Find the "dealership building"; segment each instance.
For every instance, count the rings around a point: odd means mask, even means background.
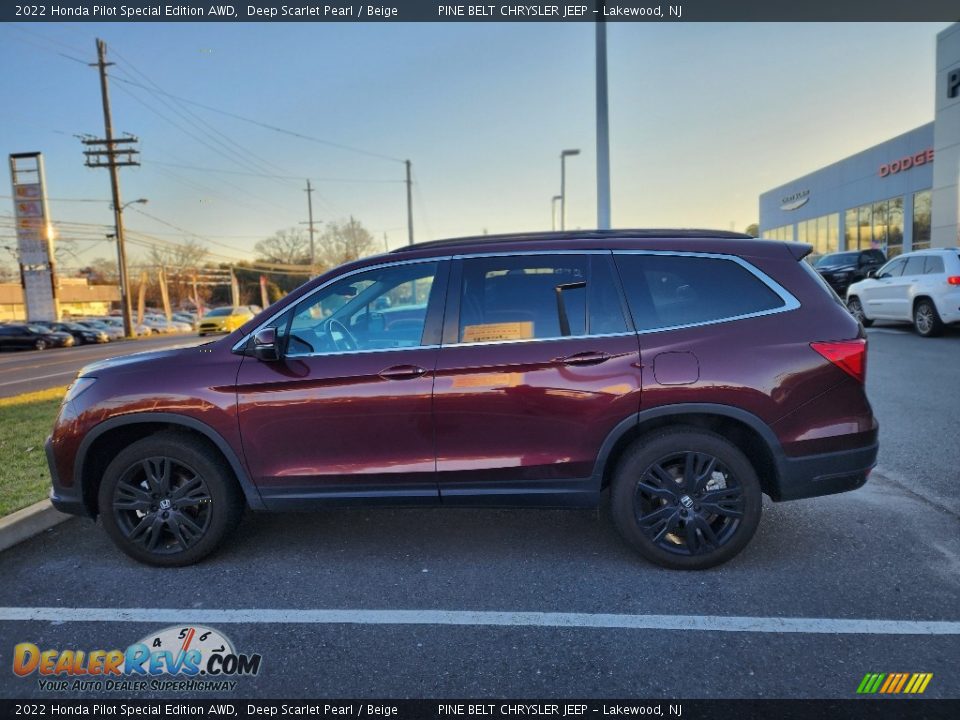
[[[813,245],[816,253],[874,247],[882,248],[889,256],[920,248],[960,246],[960,22],[938,33],[936,57],[936,100],[934,121],[761,194],[759,204],[760,237],[803,242]]]

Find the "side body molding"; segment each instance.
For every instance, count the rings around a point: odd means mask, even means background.
[[[258,490],[251,480],[247,471],[234,451],[218,432],[205,423],[188,416],[173,413],[155,412],[137,412],[111,418],[97,425],[85,436],[78,449],[74,466],[74,475],[78,483],[83,476],[82,471],[89,449],[96,439],[105,433],[118,427],[150,423],[162,423],[182,427],[199,432],[216,445],[226,459],[237,478],[249,507],[254,510],[262,510],[266,509]]]

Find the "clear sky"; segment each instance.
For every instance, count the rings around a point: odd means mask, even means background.
[[[140,136],[143,166],[122,171],[123,200],[150,199],[125,211],[128,227],[168,241],[181,241],[184,230],[199,236],[216,255],[246,257],[257,239],[307,220],[304,179],[315,180],[315,218],[322,221],[355,216],[392,248],[407,241],[402,159],[412,159],[415,179],[414,214],[417,241],[468,234],[550,229],[550,197],[559,192],[559,151],[579,147],[583,154],[568,160],[568,227],[595,227],[594,28],[591,24],[459,24],[41,23],[0,25],[0,152],[43,151],[53,220],[95,224],[110,224],[108,172],[84,168],[79,133],[103,136],[98,74],[82,62],[94,61],[96,36],[107,41],[116,79],[111,89],[115,128]],[[758,219],[757,197],[763,191],[934,119],[934,35],[947,24],[620,24],[608,26],[613,225],[617,227],[709,227],[741,230]],[[81,253],[71,264],[113,255],[102,229],[71,225]],[[169,98],[164,92],[313,138],[368,151],[368,155],[278,132]],[[8,180],[0,189],[0,217],[12,214]],[[10,231],[0,226],[0,245],[11,244]]]

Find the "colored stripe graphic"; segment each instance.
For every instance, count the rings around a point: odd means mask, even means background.
[[[923,694],[933,677],[933,673],[866,673],[857,689],[857,694]]]

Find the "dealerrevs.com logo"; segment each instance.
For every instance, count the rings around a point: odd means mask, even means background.
[[[236,677],[258,675],[261,665],[262,655],[237,653],[232,643],[222,632],[203,626],[172,626],[151,634],[122,650],[42,649],[34,643],[22,642],[15,646],[13,656],[13,673],[24,678],[36,675],[39,689],[49,691],[190,691],[232,691],[237,684]]]

